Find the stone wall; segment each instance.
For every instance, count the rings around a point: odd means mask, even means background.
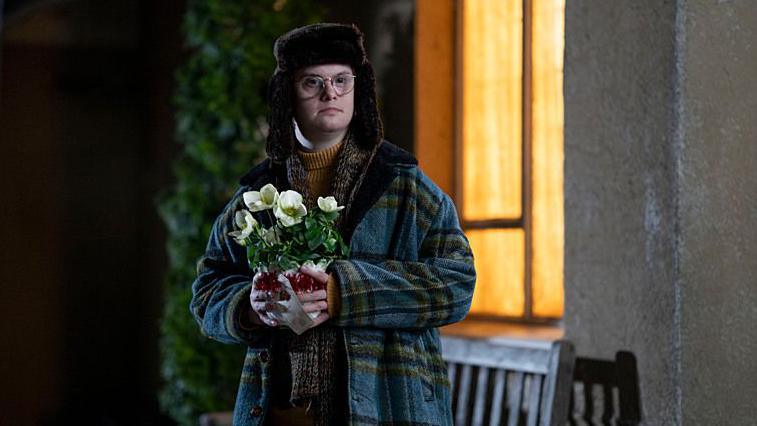
[[[743,424],[757,415],[753,401],[757,393],[757,364],[748,357],[757,350],[757,335],[750,327],[757,319],[757,201],[757,128],[756,119],[757,63],[750,49],[757,19],[757,6],[747,1],[696,2],[647,0],[621,3],[588,0],[568,2],[566,13],[565,102],[565,233],[566,336],[575,342],[579,356],[611,358],[617,350],[630,350],[638,360],[644,424]]]

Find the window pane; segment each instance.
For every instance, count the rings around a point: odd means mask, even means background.
[[[471,313],[479,314],[516,317],[524,315],[524,232],[520,229],[489,229],[487,230],[470,230],[466,231],[474,254],[477,277],[477,282],[472,304]]]
[[[563,244],[564,240],[563,209],[563,105],[562,88],[564,37],[564,0],[533,0],[532,63],[532,192],[532,279],[533,315],[543,317],[561,317],[563,312]]]
[[[506,218],[517,218],[521,217],[522,81],[522,36],[523,28],[522,1],[507,0],[497,1],[465,0],[463,8],[462,126],[463,148],[463,216],[465,220],[480,220]]]

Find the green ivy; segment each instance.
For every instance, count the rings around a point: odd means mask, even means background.
[[[159,197],[159,211],[167,228],[167,249],[170,263],[165,285],[165,303],[161,326],[161,372],[165,383],[160,395],[161,407],[182,425],[195,425],[202,412],[230,410],[234,404],[244,352],[241,346],[219,344],[202,336],[189,310],[196,261],[204,251],[213,221],[238,186],[238,178],[264,157],[266,103],[265,93],[268,80],[275,67],[271,49],[275,38],[292,28],[319,20],[323,11],[311,1],[253,0],[189,0],[183,24],[187,47],[190,51],[187,61],[176,73],[177,85],[174,101],[176,112],[176,139],[184,148],[174,165],[175,185]]]

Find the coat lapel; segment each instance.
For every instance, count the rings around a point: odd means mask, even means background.
[[[398,164],[416,165],[417,161],[412,155],[387,141],[383,140],[376,155],[366,171],[366,175],[354,198],[350,216],[346,219],[343,233],[343,237],[348,246],[356,228],[370,209],[386,191],[399,173],[394,166]]]

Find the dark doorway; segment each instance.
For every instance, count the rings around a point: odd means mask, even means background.
[[[0,234],[0,303],[3,314],[2,331],[0,410],[3,420],[15,425],[65,424],[161,424],[154,395],[159,385],[157,342],[164,258],[163,230],[154,208],[154,197],[170,178],[169,158],[174,150],[170,100],[180,47],[179,23],[184,9],[183,0],[154,2],[131,0],[62,0],[56,1],[5,1],[2,47],[2,76],[0,92],[0,192],[3,198],[0,219],[5,230]]]

